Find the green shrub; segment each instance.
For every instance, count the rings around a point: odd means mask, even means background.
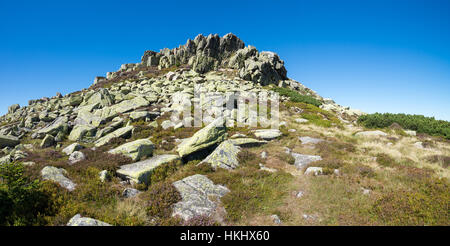
[[[51,195],[42,189],[42,183],[37,180],[32,180],[24,175],[24,166],[20,163],[5,163],[0,166],[0,225],[14,225],[21,226],[45,224],[44,220],[44,216],[53,214],[56,209],[52,206]]]
[[[150,186],[149,190],[142,196],[147,202],[147,210],[149,215],[154,217],[163,218],[170,218],[172,213],[172,205],[180,201],[181,199],[181,195],[171,183],[166,182],[162,182]]]
[[[290,89],[279,87],[275,87],[271,89],[276,92],[281,96],[286,96],[290,98],[290,101],[295,102],[300,102],[314,105],[314,106],[318,107],[323,104],[318,100],[310,96],[304,95],[301,94],[296,91]]]
[[[379,113],[360,116],[357,121],[364,126],[368,128],[383,128],[388,127],[395,123],[399,124],[402,128],[416,131],[419,133],[423,133],[435,136],[441,136],[447,139],[450,139],[450,122],[441,120],[437,120],[433,117],[426,117],[422,115],[395,114],[387,113],[383,114]]]

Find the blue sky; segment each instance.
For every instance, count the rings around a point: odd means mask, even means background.
[[[97,1],[1,1],[0,14],[0,114],[6,113],[8,105],[16,103],[27,105],[28,100],[55,95],[57,91],[64,94],[89,87],[95,77],[118,69],[121,64],[139,62],[144,51],[175,47],[200,34],[217,33],[221,35],[231,32],[236,34],[247,44],[253,45],[259,49],[277,52],[284,61],[290,77],[303,83],[324,97],[332,97],[337,103],[368,112],[400,112],[433,116],[439,119],[450,120],[450,0],[369,1],[244,1]]]

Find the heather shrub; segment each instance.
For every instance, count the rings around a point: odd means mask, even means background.
[[[371,114],[360,116],[358,120],[359,123],[368,128],[383,128],[388,127],[395,123],[396,123],[405,129],[414,130],[420,133],[424,133],[435,136],[441,136],[447,139],[450,139],[450,122],[441,120],[437,120],[433,117],[426,117],[422,115],[395,114],[388,113],[380,114],[382,113],[374,113],[376,114]]]

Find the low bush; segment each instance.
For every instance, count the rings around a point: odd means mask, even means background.
[[[383,128],[388,127],[395,123],[396,123],[405,129],[414,130],[420,133],[425,133],[434,136],[441,136],[447,139],[450,139],[450,122],[441,120],[437,120],[433,117],[426,117],[422,115],[395,114],[390,113],[376,113],[372,114],[364,115],[358,118],[358,122],[364,126],[368,128]]]

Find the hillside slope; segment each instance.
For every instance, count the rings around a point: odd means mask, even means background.
[[[449,167],[450,145],[448,140],[414,132],[399,126],[370,130],[356,123],[362,112],[341,106],[288,77],[283,61],[274,52],[259,52],[255,47],[247,46],[233,34],[200,36],[177,48],[145,52],[139,64],[123,64],[117,72],[107,72],[106,77],[96,77],[91,87],[74,93],[29,101],[29,106],[12,105],[0,120],[0,198],[3,202],[0,209],[0,224],[9,225],[286,225],[449,225]],[[224,94],[233,92],[250,99],[256,95],[279,93],[280,120],[278,129],[266,129],[261,122],[253,127],[237,126],[238,116],[245,123],[251,122],[253,116],[246,110],[242,116],[237,115],[237,102],[232,101],[234,108],[217,107],[216,101]],[[176,123],[171,117],[186,110],[183,98],[198,102],[205,117],[201,125],[189,128],[183,123],[196,121],[195,114]],[[206,100],[196,100],[198,92],[210,95]],[[189,103],[188,111],[196,111]],[[267,108],[271,115],[276,114]]]

